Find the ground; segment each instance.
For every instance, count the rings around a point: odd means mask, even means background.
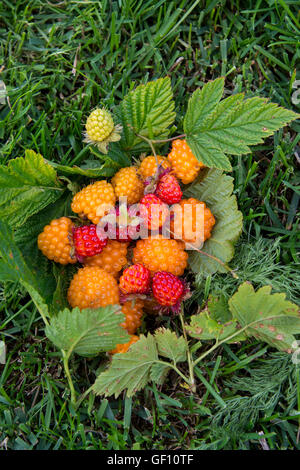
[[[79,164],[87,158],[89,150],[82,141],[83,124],[89,111],[100,102],[109,108],[118,103],[126,93],[140,83],[168,75],[174,88],[179,130],[180,120],[191,92],[209,80],[225,75],[226,93],[242,91],[248,96],[264,96],[285,107],[299,112],[297,90],[293,88],[299,62],[300,20],[298,2],[281,0],[232,1],[176,0],[74,1],[2,0],[0,7],[0,77],[7,87],[9,103],[0,105],[1,164],[5,164],[12,158],[23,155],[27,147],[40,152],[47,159],[67,165]],[[197,374],[197,394],[192,396],[172,374],[163,387],[149,386],[133,398],[101,399],[90,396],[77,411],[72,408],[59,354],[45,337],[40,317],[31,300],[20,287],[10,283],[1,288],[0,336],[7,344],[7,363],[0,366],[0,447],[14,449],[227,449],[299,449],[300,401],[299,375],[289,357],[254,341],[220,347]],[[199,282],[203,293],[192,301],[201,304],[213,290],[230,296],[242,280],[250,280],[257,287],[271,282],[275,291],[287,293],[288,298],[296,302],[299,277],[295,267],[299,245],[296,222],[299,193],[296,168],[300,161],[298,124],[294,122],[245,156],[236,158],[233,164],[235,191],[244,219],[243,233],[230,266],[239,271],[239,280],[220,274]],[[79,390],[84,391],[94,380],[100,361],[75,358],[70,365]]]

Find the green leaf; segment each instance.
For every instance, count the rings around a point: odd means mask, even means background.
[[[57,178],[56,172],[50,165],[46,163],[41,155],[31,150],[26,150],[25,154],[25,158],[21,157],[11,160],[7,166],[0,165],[0,218],[15,228],[24,224],[29,217],[43,209],[51,203],[60,198],[65,189]]]
[[[246,281],[239,288],[229,301],[229,306],[233,316],[239,323],[241,328],[245,328],[245,334],[250,337],[252,336],[271,345],[281,351],[292,352],[298,348],[295,336],[294,335],[300,333],[300,316],[299,307],[291,302],[285,299],[285,294],[271,294],[271,286],[265,286],[259,289],[255,292],[253,286]]]
[[[192,151],[199,160],[207,166],[230,171],[231,166],[226,154],[233,155],[240,155],[250,153],[250,146],[262,143],[264,139],[291,121],[297,119],[299,115],[274,103],[270,103],[264,98],[255,97],[244,100],[244,94],[237,94],[220,101],[224,88],[224,80],[220,78],[204,85],[202,89],[195,91],[189,101],[186,115],[184,119],[184,129],[187,141]]]
[[[37,238],[44,228],[52,220],[67,215],[70,211],[70,202],[72,198],[72,193],[67,193],[54,203],[49,205],[45,209],[29,218],[26,223],[17,229],[14,233],[14,240],[33,276],[38,279],[40,290],[51,310],[57,311],[56,307],[53,309],[51,305],[53,301],[53,295],[57,287],[57,281],[53,271],[62,267],[47,259],[38,248],[37,242]],[[74,265],[68,265],[61,268],[65,272],[64,277],[65,280],[70,280],[69,272],[73,273]]]
[[[200,89],[198,89],[194,92],[189,100],[188,105],[187,111],[184,120],[184,129],[186,133],[191,134],[198,131],[204,125],[208,115],[213,111],[219,102],[222,97],[224,90],[224,78],[222,77],[209,82]]]
[[[39,278],[34,275],[25,260],[22,253],[19,249],[16,244],[9,226],[0,220],[0,254],[1,258],[0,263],[0,281],[12,281],[21,283],[28,291],[38,309],[44,318],[48,315],[48,309],[41,282]]]
[[[114,355],[110,367],[104,372],[99,375],[93,387],[93,391],[98,395],[103,394],[106,396],[115,395],[116,398],[127,388],[127,396],[131,396],[137,391],[143,388],[151,379],[150,373],[152,367],[158,360],[158,356],[155,338],[150,334],[147,336],[141,335],[139,341],[133,344],[127,352]]]
[[[175,332],[173,332],[170,330],[162,327],[155,331],[155,338],[157,345],[159,355],[166,357],[170,359],[175,363],[185,361],[187,356],[187,348],[186,343],[183,337],[181,336],[178,338]]]
[[[231,312],[229,310],[228,301],[224,295],[219,296],[221,297],[210,296],[208,299],[207,304],[207,308],[210,313],[211,317],[216,321],[224,324],[225,323],[231,320],[232,318]]]
[[[150,380],[159,385],[162,385],[171,369],[171,368],[168,364],[154,363],[151,368],[150,373]]]
[[[65,350],[69,356],[73,352],[85,356],[96,354],[100,352],[109,351],[115,348],[117,344],[121,344],[129,341],[129,337],[126,331],[120,325],[124,320],[124,316],[119,305],[115,305],[94,309],[85,309],[81,311],[78,307],[72,310],[65,309],[51,318],[50,325],[47,326],[45,331],[48,338],[60,349]]]
[[[224,324],[219,323],[211,317],[209,311],[206,309],[201,312],[197,314],[192,316],[190,325],[186,325],[186,330],[191,337],[201,340],[222,340],[228,337],[238,331],[239,327],[238,323],[235,321],[230,321],[224,325]],[[238,341],[237,339],[234,341]]]
[[[146,144],[135,134],[137,133],[149,139],[162,139],[167,137],[169,133],[168,127],[174,122],[175,117],[173,95],[170,78],[166,77],[137,87],[135,90],[130,92],[122,101],[117,111],[118,116],[123,126],[123,137],[120,144],[126,149],[138,148],[138,144]]]
[[[88,159],[81,167],[75,166],[70,167],[65,165],[58,164],[54,162],[46,161],[59,173],[65,175],[79,175],[84,177],[91,178],[109,177],[113,176],[115,172],[114,168],[109,167],[107,163],[102,164],[96,161],[92,160],[88,161]]]
[[[5,364],[6,362],[6,346],[4,342],[5,341],[0,341],[0,364]]]
[[[196,182],[188,187],[183,194],[187,197],[193,197],[206,203],[216,219],[216,223],[212,231],[212,235],[204,244],[202,250],[208,254],[216,257],[227,264],[232,258],[234,253],[234,243],[238,238],[242,230],[242,214],[238,209],[236,198],[233,194],[233,178],[226,175],[221,171],[216,169],[209,169],[201,182]],[[192,270],[196,273],[200,273],[205,276],[218,271],[223,272],[227,272],[221,264],[201,253],[194,251],[189,251],[189,263]]]

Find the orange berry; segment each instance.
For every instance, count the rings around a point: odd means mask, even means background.
[[[75,252],[73,242],[73,235],[72,230],[74,226],[73,222],[68,217],[61,217],[61,218],[52,220],[49,225],[45,225],[43,232],[38,235],[38,247],[47,258],[61,264],[76,263],[77,259],[74,254]]]
[[[208,239],[211,235],[211,232],[215,224],[215,219],[209,208],[206,207],[205,203],[193,198],[181,200],[177,205],[173,207],[174,217],[171,221],[170,226],[170,231],[175,238],[179,238],[185,242],[196,246]],[[199,233],[195,233],[197,228],[197,214],[200,214],[200,222],[198,222],[200,229]],[[197,206],[202,206],[202,208],[197,210]],[[204,221],[203,221],[201,217],[202,213],[204,217]],[[204,223],[204,226],[199,224]]]
[[[143,315],[143,308],[144,302],[140,299],[137,298],[132,300],[126,301],[122,306],[122,312],[125,316],[125,321],[120,325],[127,330],[129,334],[134,334],[141,325],[141,319]]]
[[[200,162],[197,159],[193,154],[190,148],[185,140],[177,139],[172,142],[172,149],[168,156],[168,161],[171,163],[173,171],[177,177],[185,184],[192,182],[197,176],[200,169],[205,166]]]
[[[139,340],[139,336],[133,335],[132,335],[130,340],[128,343],[122,344],[118,344],[114,350],[110,351],[111,354],[124,353],[126,353],[132,344],[137,342]]]
[[[123,268],[127,263],[127,251],[128,243],[124,243],[113,240],[109,240],[107,244],[103,249],[101,253],[91,257],[86,257],[83,261],[84,264],[88,266],[97,266],[102,269],[116,277],[117,275]]]
[[[91,308],[96,308],[103,307],[107,305],[114,305],[119,303],[119,290],[117,282],[115,278],[104,270],[98,267],[93,267],[87,266],[80,269],[74,276],[70,284],[68,291],[68,301],[72,307],[79,307],[80,309]]]
[[[181,276],[187,266],[188,255],[184,250],[184,244],[183,242],[171,239],[166,239],[161,236],[159,236],[138,241],[133,251],[133,261],[135,264],[140,263],[144,264],[151,272],[152,274],[158,271],[167,271],[177,276]]]
[[[138,171],[142,176],[145,179],[149,177],[154,176],[157,169],[157,167],[156,160],[154,156],[147,156],[147,157],[143,159],[141,163]],[[157,156],[158,163],[165,169],[170,168],[171,166],[166,157],[161,156]]]
[[[144,184],[142,180],[135,167],[131,166],[132,167],[121,168],[114,176],[111,181],[117,198],[123,197],[127,197],[127,204],[134,204],[138,202],[143,197],[144,191]]]
[[[116,197],[112,185],[105,180],[101,180],[87,186],[77,193],[75,195],[72,201],[71,207],[74,213],[78,213],[80,217],[86,217],[95,224],[98,224],[102,216],[108,213],[114,206],[116,202]]]

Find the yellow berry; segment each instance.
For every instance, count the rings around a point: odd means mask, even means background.
[[[91,308],[97,308],[109,305],[114,305],[119,303],[119,290],[117,282],[115,278],[104,270],[98,267],[87,266],[80,269],[74,276],[70,284],[67,295],[69,304],[74,308],[79,307],[80,309]]]
[[[87,186],[77,193],[75,195],[72,201],[71,207],[73,212],[77,213],[82,217],[86,217],[95,224],[98,224],[102,216],[108,213],[110,209],[114,207],[116,201],[116,197],[112,185],[105,180],[101,180]]]
[[[130,206],[130,204],[134,204],[140,201],[143,196],[144,192],[144,184],[142,180],[137,172],[137,169],[133,166],[120,169],[111,180],[115,193],[117,198],[123,197],[127,197],[127,202]]]
[[[103,249],[101,253],[91,257],[86,257],[83,261],[85,265],[90,266],[97,266],[102,269],[116,277],[117,275],[123,268],[127,263],[127,248],[128,244],[119,242],[116,240],[109,240],[107,244]]]
[[[144,303],[141,299],[135,298],[137,299],[127,301],[123,304],[122,308],[122,312],[125,316],[125,321],[120,325],[127,330],[129,334],[134,334],[141,325],[141,319],[143,315],[143,307]]]
[[[161,236],[159,236],[138,241],[133,251],[133,261],[135,264],[140,263],[144,264],[151,272],[152,274],[158,271],[166,271],[178,276],[182,275],[187,265],[188,254],[184,250],[184,244],[183,242],[171,239],[166,239]]]
[[[70,263],[74,263],[78,262],[74,254],[73,236],[72,229],[74,226],[70,218],[62,217],[61,218],[52,220],[50,224],[44,227],[44,231],[38,235],[38,247],[43,253],[49,259],[64,265]]]
[[[137,342],[139,340],[139,336],[133,335],[132,335],[130,340],[128,343],[122,344],[118,344],[114,350],[110,351],[111,354],[122,353],[126,353],[132,344]]]
[[[154,176],[157,169],[157,167],[156,160],[154,156],[148,156],[143,159],[141,163],[138,171],[142,176],[145,179],[149,177]],[[171,165],[165,157],[161,156],[157,156],[158,163],[165,169],[169,168],[172,166]]]
[[[196,246],[200,243],[202,243],[211,236],[211,232],[215,224],[215,219],[209,208],[202,202],[194,198],[187,199],[182,199],[173,209],[174,216],[171,220],[170,226],[170,230],[173,236],[180,238],[185,242]],[[201,210],[197,212],[197,206],[203,206],[203,220],[198,221],[199,229],[199,233],[196,233],[197,229],[197,216],[201,218]],[[203,226],[199,225],[203,222]]]
[[[185,184],[192,182],[196,178],[198,174],[200,169],[205,166],[200,162],[197,159],[193,154],[190,148],[185,140],[176,139],[172,143],[172,149],[168,156],[168,159],[172,166],[173,171],[176,177],[181,180]]]

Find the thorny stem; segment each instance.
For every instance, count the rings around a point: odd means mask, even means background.
[[[189,384],[192,392],[194,393],[196,392],[196,388],[194,376],[194,366],[191,355],[188,342],[185,326],[183,316],[183,308],[181,305],[181,309],[179,315],[182,327],[183,333],[187,348],[187,354],[189,369],[190,378],[190,382]]]

